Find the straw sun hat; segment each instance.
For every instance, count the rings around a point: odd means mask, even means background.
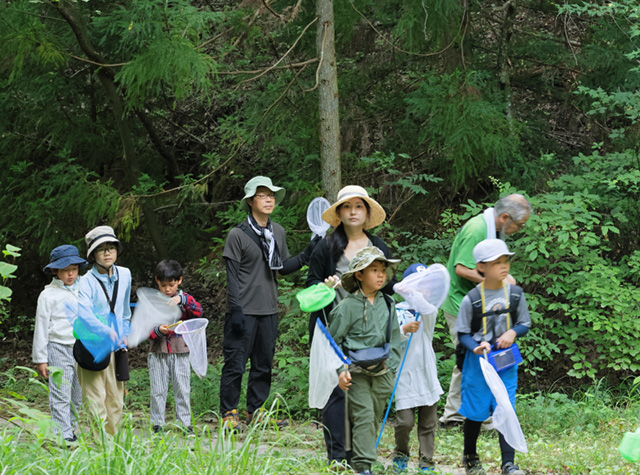
[[[370,229],[379,225],[385,220],[386,214],[384,210],[380,204],[369,196],[366,190],[362,187],[354,185],[350,185],[343,188],[338,192],[337,201],[322,214],[322,219],[335,228],[342,222],[337,210],[340,205],[353,198],[359,198],[366,202],[369,206],[369,217],[365,224],[365,229]]]

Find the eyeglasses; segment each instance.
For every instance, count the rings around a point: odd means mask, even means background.
[[[271,194],[259,193],[255,195],[253,196],[261,200],[273,199],[274,201],[276,196],[275,194]]]
[[[95,250],[96,254],[104,254],[108,252],[109,253],[113,253],[117,251],[117,247],[114,245],[109,245],[102,247],[98,248]]]
[[[526,225],[526,221],[523,221],[519,223],[514,220],[513,219],[510,215],[508,215],[511,222],[516,226],[518,230],[522,230],[525,226]]]

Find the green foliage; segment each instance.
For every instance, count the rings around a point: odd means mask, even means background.
[[[414,124],[413,130],[420,144],[426,145],[428,153],[438,159],[441,176],[446,176],[454,186],[459,187],[469,178],[481,176],[497,169],[506,168],[517,151],[519,143],[517,132],[520,126],[514,121],[507,118],[495,95],[490,93],[490,85],[481,74],[473,73],[464,74],[457,72],[451,75],[423,74],[421,82],[416,90],[407,96],[407,122]]]
[[[0,203],[5,211],[0,217],[0,226],[11,233],[11,238],[20,242],[29,241],[43,257],[61,243],[78,243],[84,230],[112,218],[118,207],[118,195],[109,182],[105,183],[99,181],[97,176],[66,156],[61,156],[47,164],[35,164],[24,161],[0,171],[0,182],[4,183],[6,192],[0,199]]]

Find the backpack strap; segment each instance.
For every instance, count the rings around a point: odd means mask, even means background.
[[[259,238],[257,234],[247,225],[245,220],[235,226],[245,232],[258,247],[262,253],[262,246]],[[272,275],[275,282],[276,279],[276,271],[272,269]]]
[[[468,294],[471,301],[472,307],[471,333],[472,335],[478,332],[482,328],[483,322],[482,324],[483,317],[503,314],[508,313],[512,323],[508,325],[510,328],[514,325],[518,318],[518,306],[523,293],[523,289],[516,285],[511,285],[509,295],[509,308],[493,311],[483,312],[482,297],[478,287],[474,287]]]

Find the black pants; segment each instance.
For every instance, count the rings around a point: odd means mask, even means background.
[[[322,410],[322,418],[325,441],[327,449],[327,454],[329,461],[335,460],[339,462],[343,460],[350,462],[352,453],[345,451],[346,434],[345,433],[345,398],[343,390],[337,385],[333,391],[326,405]]]
[[[273,361],[277,336],[278,314],[253,316],[245,315],[244,331],[240,336],[232,332],[228,313],[225,317],[224,339],[223,344],[224,365],[222,369],[220,385],[220,406],[221,414],[237,408],[240,397],[242,377],[245,371],[247,360],[251,361],[248,382],[246,403],[248,412],[252,413],[261,407],[269,396],[271,381]]]

